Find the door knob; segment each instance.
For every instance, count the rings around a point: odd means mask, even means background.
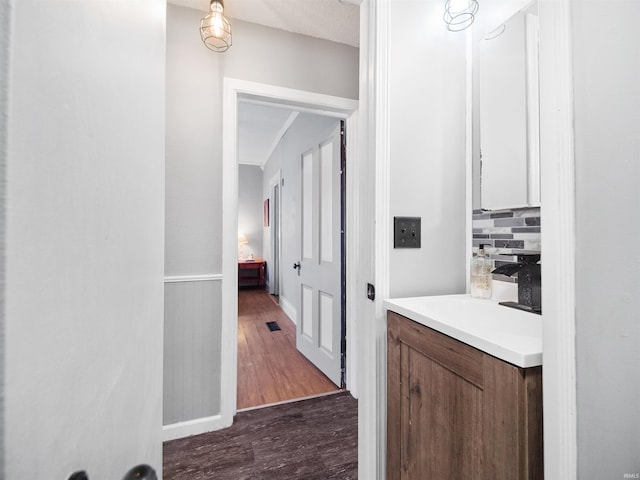
[[[293,268],[296,269],[297,269],[298,276],[300,275],[300,271],[301,265],[299,261],[293,264]]]

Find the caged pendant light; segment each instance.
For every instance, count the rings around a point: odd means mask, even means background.
[[[447,30],[455,32],[462,31],[469,27],[474,22],[475,16],[479,8],[478,0],[447,0],[445,6],[444,20],[447,25]]]
[[[200,34],[203,42],[207,48],[216,52],[225,52],[232,44],[232,40],[231,27],[229,21],[225,18],[223,0],[211,0],[210,11],[208,15],[201,19]]]

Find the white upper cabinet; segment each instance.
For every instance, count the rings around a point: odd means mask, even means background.
[[[535,2],[494,29],[479,42],[479,113],[480,149],[481,159],[480,168],[481,208],[487,210],[536,206],[540,204],[539,155],[538,40],[537,5]]]

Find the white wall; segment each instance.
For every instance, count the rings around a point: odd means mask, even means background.
[[[300,305],[299,282],[296,271],[291,266],[301,260],[301,232],[301,201],[300,197],[301,183],[301,155],[328,138],[339,125],[340,120],[335,118],[302,113],[296,119],[271,156],[265,167],[263,189],[265,197],[271,196],[270,181],[279,169],[284,183],[281,187],[281,287],[280,296],[294,308],[296,313],[300,311]],[[270,228],[265,229],[264,252],[268,265],[272,262],[271,247],[271,233]],[[268,282],[273,282],[270,276]]]
[[[274,29],[255,24],[233,20],[233,45],[224,55],[224,75],[229,77],[341,97],[358,99],[358,70],[359,64],[358,49],[346,45]]]
[[[166,230],[165,275],[191,275],[219,273],[221,269],[220,244],[222,236],[221,227],[222,206],[221,191],[221,124],[222,66],[225,57],[211,52],[201,42],[197,28],[199,24],[198,11],[167,5],[166,130]]]
[[[390,223],[394,216],[422,216],[422,247],[418,249],[392,249],[390,256],[390,297],[434,294],[461,293],[465,292],[465,245],[465,191],[466,65],[465,34],[447,33],[442,19],[443,3],[417,0],[391,3],[389,74],[390,134]]]
[[[197,28],[204,12],[168,4],[167,13],[167,58],[166,255],[166,276],[186,276],[201,275],[216,277],[221,273],[222,205],[221,183],[222,149],[222,78],[228,77],[350,98],[358,97],[358,52],[356,48],[233,20],[233,46],[223,54],[217,54],[206,49],[200,40]],[[179,377],[187,378],[190,385],[204,385],[213,378],[216,383],[212,396],[220,396],[219,335],[222,324],[219,290],[209,298],[198,297],[197,302],[208,302],[199,311],[212,311],[211,321],[216,328],[198,333],[197,324],[201,321],[188,313],[198,311],[195,304],[180,310],[173,307],[193,300],[191,289],[201,292],[202,288],[197,282],[189,282],[188,288],[168,289],[167,305],[172,306],[173,318],[164,318],[167,325],[185,322],[196,332],[194,345],[185,344],[170,354],[184,357],[183,368],[167,367]],[[182,412],[192,412],[184,420],[196,419],[205,416],[195,405],[189,405],[193,397],[176,388],[164,394]],[[214,358],[209,368],[196,371],[187,368],[191,350],[199,348],[200,358]],[[217,397],[206,415],[215,416],[219,411],[215,406],[220,404]],[[176,418],[177,412],[165,412],[166,418]],[[220,290],[221,282],[216,281],[216,288]]]
[[[161,471],[163,266],[164,98],[164,55],[165,8],[162,0],[93,2],[26,0],[14,3],[10,89],[7,208],[6,365],[5,470],[2,479],[67,478],[74,470],[85,469],[93,479],[121,478],[134,464],[147,463]]]
[[[579,0],[573,6],[573,27],[575,119],[577,247],[576,268],[576,306],[578,479],[597,480],[608,478],[623,478],[625,473],[640,474],[640,320],[640,251],[637,247],[640,236],[638,213],[640,206],[640,161],[640,97],[637,92],[640,81],[640,35],[637,25],[640,3],[631,1]]]
[[[6,194],[6,170],[8,149],[7,140],[8,119],[5,113],[8,107],[9,67],[10,49],[10,40],[11,36],[9,8],[8,2],[0,1],[0,358],[4,359],[6,350],[5,345],[5,296],[6,248],[5,244],[6,234],[6,206],[5,202]],[[5,453],[4,429],[5,421],[5,369],[3,363],[0,367],[0,477],[4,477]]]
[[[358,98],[358,50],[352,47],[233,20],[233,46],[223,54],[217,54],[205,48],[200,39],[197,28],[203,13],[198,11],[169,4],[167,11],[167,100],[166,271],[166,275],[186,275],[219,273],[221,269],[221,162],[222,80],[223,76],[350,98]]]
[[[247,238],[249,243],[243,247],[245,256],[253,253],[256,258],[263,258],[263,199],[268,197],[263,195],[263,171],[259,166],[251,165],[239,165],[239,183],[238,206],[238,231],[244,234]]]

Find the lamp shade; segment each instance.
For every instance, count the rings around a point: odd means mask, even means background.
[[[249,243],[247,238],[244,234],[240,233],[238,235],[238,242],[240,245],[244,245]]]

